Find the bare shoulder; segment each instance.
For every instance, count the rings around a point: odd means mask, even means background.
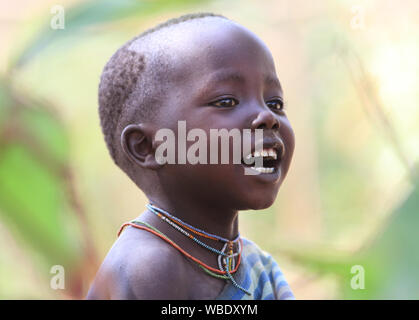
[[[177,250],[159,238],[145,231],[136,229],[132,227],[127,227],[111,248],[101,266],[87,295],[86,299],[188,299],[188,293],[186,283],[187,279],[184,268],[186,260]]]

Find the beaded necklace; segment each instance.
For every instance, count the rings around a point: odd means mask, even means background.
[[[250,295],[250,293],[236,282],[232,275],[236,272],[240,264],[242,248],[242,241],[239,234],[234,240],[229,240],[219,236],[203,231],[188,224],[164,210],[150,204],[149,203],[146,207],[158,217],[175,229],[201,246],[214,253],[218,254],[218,265],[219,269],[212,268],[183,250],[183,249],[161,232],[147,223],[141,221],[135,220],[130,223],[125,223],[121,228],[118,234],[119,235],[125,226],[130,225],[134,227],[148,231],[158,236],[173,246],[195,263],[208,274],[214,277],[230,280],[234,286]],[[186,229],[193,233],[209,239],[225,242],[224,246],[220,251],[204,243],[187,231],[184,229]],[[237,252],[233,253],[233,248],[234,244],[237,244]],[[236,265],[235,257],[237,257],[237,263]]]
[[[148,204],[147,208],[156,215],[171,226],[203,247],[213,252],[218,254],[218,263],[220,271],[224,272],[233,284],[235,286],[246,293],[250,295],[250,293],[235,281],[231,274],[232,271],[235,266],[235,262],[234,257],[238,255],[238,253],[234,254],[233,251],[233,243],[240,241],[240,234],[232,241],[213,234],[211,234],[200,229],[194,227],[186,223],[164,210],[150,204]],[[220,241],[226,242],[222,250],[220,251],[204,243],[193,236],[181,227],[182,226],[187,227],[191,231],[196,234],[202,235],[208,238],[214,239]],[[229,250],[229,254],[225,254],[227,247]]]
[[[155,211],[162,213],[171,219],[178,222],[179,223],[190,230],[196,233],[209,238],[218,240],[224,242],[229,242],[231,241],[236,242],[240,237],[240,233],[238,233],[237,237],[233,240],[229,240],[225,238],[209,233],[206,232],[200,229],[194,227],[190,225],[176,217],[172,215],[168,212],[151,204],[147,204],[146,207],[150,210],[154,212]]]
[[[167,212],[160,209],[151,205],[147,205],[148,209],[161,219],[170,225],[175,229],[194,241],[203,247],[213,252],[218,254],[218,255],[227,257],[229,255],[225,253],[226,248],[229,243],[229,249],[233,248],[232,247],[232,242],[237,242],[239,239],[239,237],[232,241],[228,240],[221,240],[214,237],[218,237],[211,234],[205,233],[201,230],[195,228],[189,225],[187,225],[190,230],[195,233],[207,235],[208,239],[210,237],[215,240],[220,241],[225,241],[226,245],[223,247],[222,251],[216,249],[204,243],[198,239],[181,227],[186,225],[184,222],[177,218],[176,219],[176,224],[173,220],[173,216],[170,216],[171,219],[165,216]],[[160,211],[164,212],[164,216]],[[231,255],[232,250],[230,250]]]

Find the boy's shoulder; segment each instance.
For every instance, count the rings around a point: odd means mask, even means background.
[[[268,252],[262,249],[254,242],[246,238],[242,238],[243,242],[243,260],[245,260],[244,264],[245,263],[252,266],[253,269],[257,269],[262,270],[266,272],[273,272],[278,271],[282,273],[279,268],[278,264],[272,255]]]
[[[250,284],[247,289],[253,293],[253,299],[295,299],[294,295],[282,271],[272,255],[266,251],[261,249],[256,243],[248,239],[243,238],[243,264],[249,276]]]
[[[272,259],[273,261],[273,258],[270,253],[266,251],[261,249],[256,243],[251,240],[247,238],[242,237],[243,249],[245,253],[246,256],[254,255],[257,256],[262,259],[268,259],[266,260]]]
[[[141,232],[131,227],[127,227],[114,244],[108,253],[99,270],[88,294],[86,299],[187,299],[188,293],[184,284],[187,279],[184,266],[185,259],[178,251],[173,249],[169,244],[165,243],[155,236],[147,232]]]

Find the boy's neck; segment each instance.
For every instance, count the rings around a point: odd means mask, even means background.
[[[238,234],[238,211],[236,210],[221,209],[213,206],[204,206],[201,204],[197,204],[193,202],[179,202],[175,200],[159,199],[150,199],[150,203],[157,207],[166,211],[172,215],[192,226],[213,234],[229,239],[234,239]]]

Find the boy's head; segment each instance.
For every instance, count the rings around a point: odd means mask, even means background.
[[[171,20],[145,32],[127,43],[112,56],[103,71],[99,88],[99,111],[102,128],[109,151],[115,163],[153,200],[163,196],[174,201],[198,201],[204,205],[226,207],[237,210],[266,208],[272,204],[280,186],[288,171],[294,148],[294,134],[283,109],[283,92],[276,73],[272,57],[266,45],[254,34],[240,25],[221,16],[210,14],[192,14]],[[187,130],[198,128],[205,132],[210,150],[210,129],[252,129],[264,129],[264,148],[270,148],[278,152],[278,159],[273,165],[276,171],[253,176],[244,174],[245,164],[183,164],[160,164],[156,161],[155,152],[159,144],[154,137],[158,129],[167,128],[176,133],[179,120],[186,121]],[[187,147],[195,142],[187,141]]]

